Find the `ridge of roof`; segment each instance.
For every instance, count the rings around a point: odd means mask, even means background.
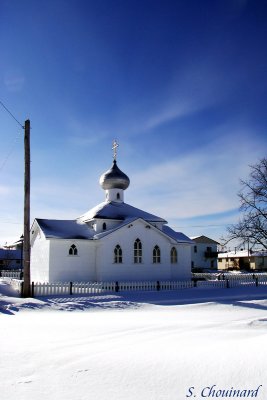
[[[119,203],[119,202],[108,201],[110,202],[103,202],[88,211],[77,219],[84,222],[91,220],[95,218],[112,219],[120,220],[124,220],[127,218],[133,218],[131,217],[141,218],[149,222],[158,222],[167,223],[167,221],[158,216],[154,215],[123,202]]]
[[[206,243],[211,244],[215,244],[219,245],[220,243],[204,235],[200,235],[198,236],[194,236],[189,238],[197,243],[201,243],[206,244]]]

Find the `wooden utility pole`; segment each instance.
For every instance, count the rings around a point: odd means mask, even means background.
[[[24,156],[25,161],[24,182],[24,232],[23,255],[23,266],[24,276],[23,291],[22,293],[23,297],[31,297],[31,289],[30,266],[30,120],[26,120],[24,127]]]

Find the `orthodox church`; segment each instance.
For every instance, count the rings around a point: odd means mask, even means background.
[[[105,201],[73,220],[35,219],[31,229],[31,280],[37,282],[77,282],[165,280],[181,280],[190,279],[191,271],[191,247],[193,243],[187,236],[168,227],[165,219],[136,208],[124,202],[124,193],[130,183],[129,177],[118,168],[116,149],[118,145],[115,141],[113,147],[114,153],[112,167],[100,176],[100,185],[105,192]]]

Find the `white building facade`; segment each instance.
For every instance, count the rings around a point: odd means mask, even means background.
[[[105,201],[74,220],[61,220],[35,219],[31,231],[31,279],[35,282],[79,282],[165,280],[185,280],[191,278],[191,247],[193,242],[182,233],[176,232],[167,226],[167,221],[159,217],[136,208],[124,202],[124,192],[130,184],[129,178],[119,169],[115,157],[112,167],[100,177],[100,185],[105,191]]]
[[[194,245],[192,247],[192,271],[197,270],[195,269],[205,270],[209,269],[214,270],[218,268],[218,247],[219,243],[208,237],[201,235],[202,236],[192,237],[190,238],[194,241]]]

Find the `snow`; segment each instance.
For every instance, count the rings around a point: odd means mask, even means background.
[[[35,220],[47,238],[82,239],[93,239],[94,231],[89,229],[89,228],[86,224],[76,220],[67,220],[39,219],[39,218]]]
[[[115,202],[111,201],[107,202],[105,201],[96,206],[90,210],[80,217],[78,219],[85,222],[97,218],[123,220],[126,218],[130,218],[134,217],[137,218],[141,218],[149,222],[158,222],[167,223],[164,219],[149,213],[123,202]]]
[[[1,400],[116,400],[164,400],[186,400],[189,388],[194,387],[195,399],[202,399],[201,392],[207,386],[216,385],[215,389],[255,389],[261,384],[257,399],[266,400],[266,391],[267,287],[259,287],[224,289],[188,289],[170,292],[155,292],[104,294],[85,297],[55,297],[32,299],[20,299],[5,282],[0,281],[0,338]]]
[[[243,250],[236,251],[232,251],[220,253],[218,254],[218,258],[231,258],[254,257],[266,257],[267,255],[267,251],[261,250],[263,251],[254,251],[250,253],[251,252],[247,249],[243,249]]]
[[[98,213],[92,213],[98,217],[120,219],[124,220],[118,226],[98,234],[85,223],[82,218],[75,220],[63,220],[43,219],[37,218],[35,221],[39,226],[43,232],[46,238],[75,239],[99,239],[113,232],[138,219],[146,221],[150,221],[153,217],[156,220],[152,214],[149,214],[135,208],[124,203],[119,204],[113,203],[100,203],[105,205],[99,211],[105,210],[105,215],[104,217]],[[180,243],[185,243],[194,244],[187,236],[180,232],[176,232],[165,224],[162,229],[163,233]],[[127,213],[131,214],[139,214],[140,216],[127,217]],[[120,216],[115,208],[119,206],[120,212]],[[165,222],[163,219],[159,222]],[[117,214],[113,211],[116,210]]]

